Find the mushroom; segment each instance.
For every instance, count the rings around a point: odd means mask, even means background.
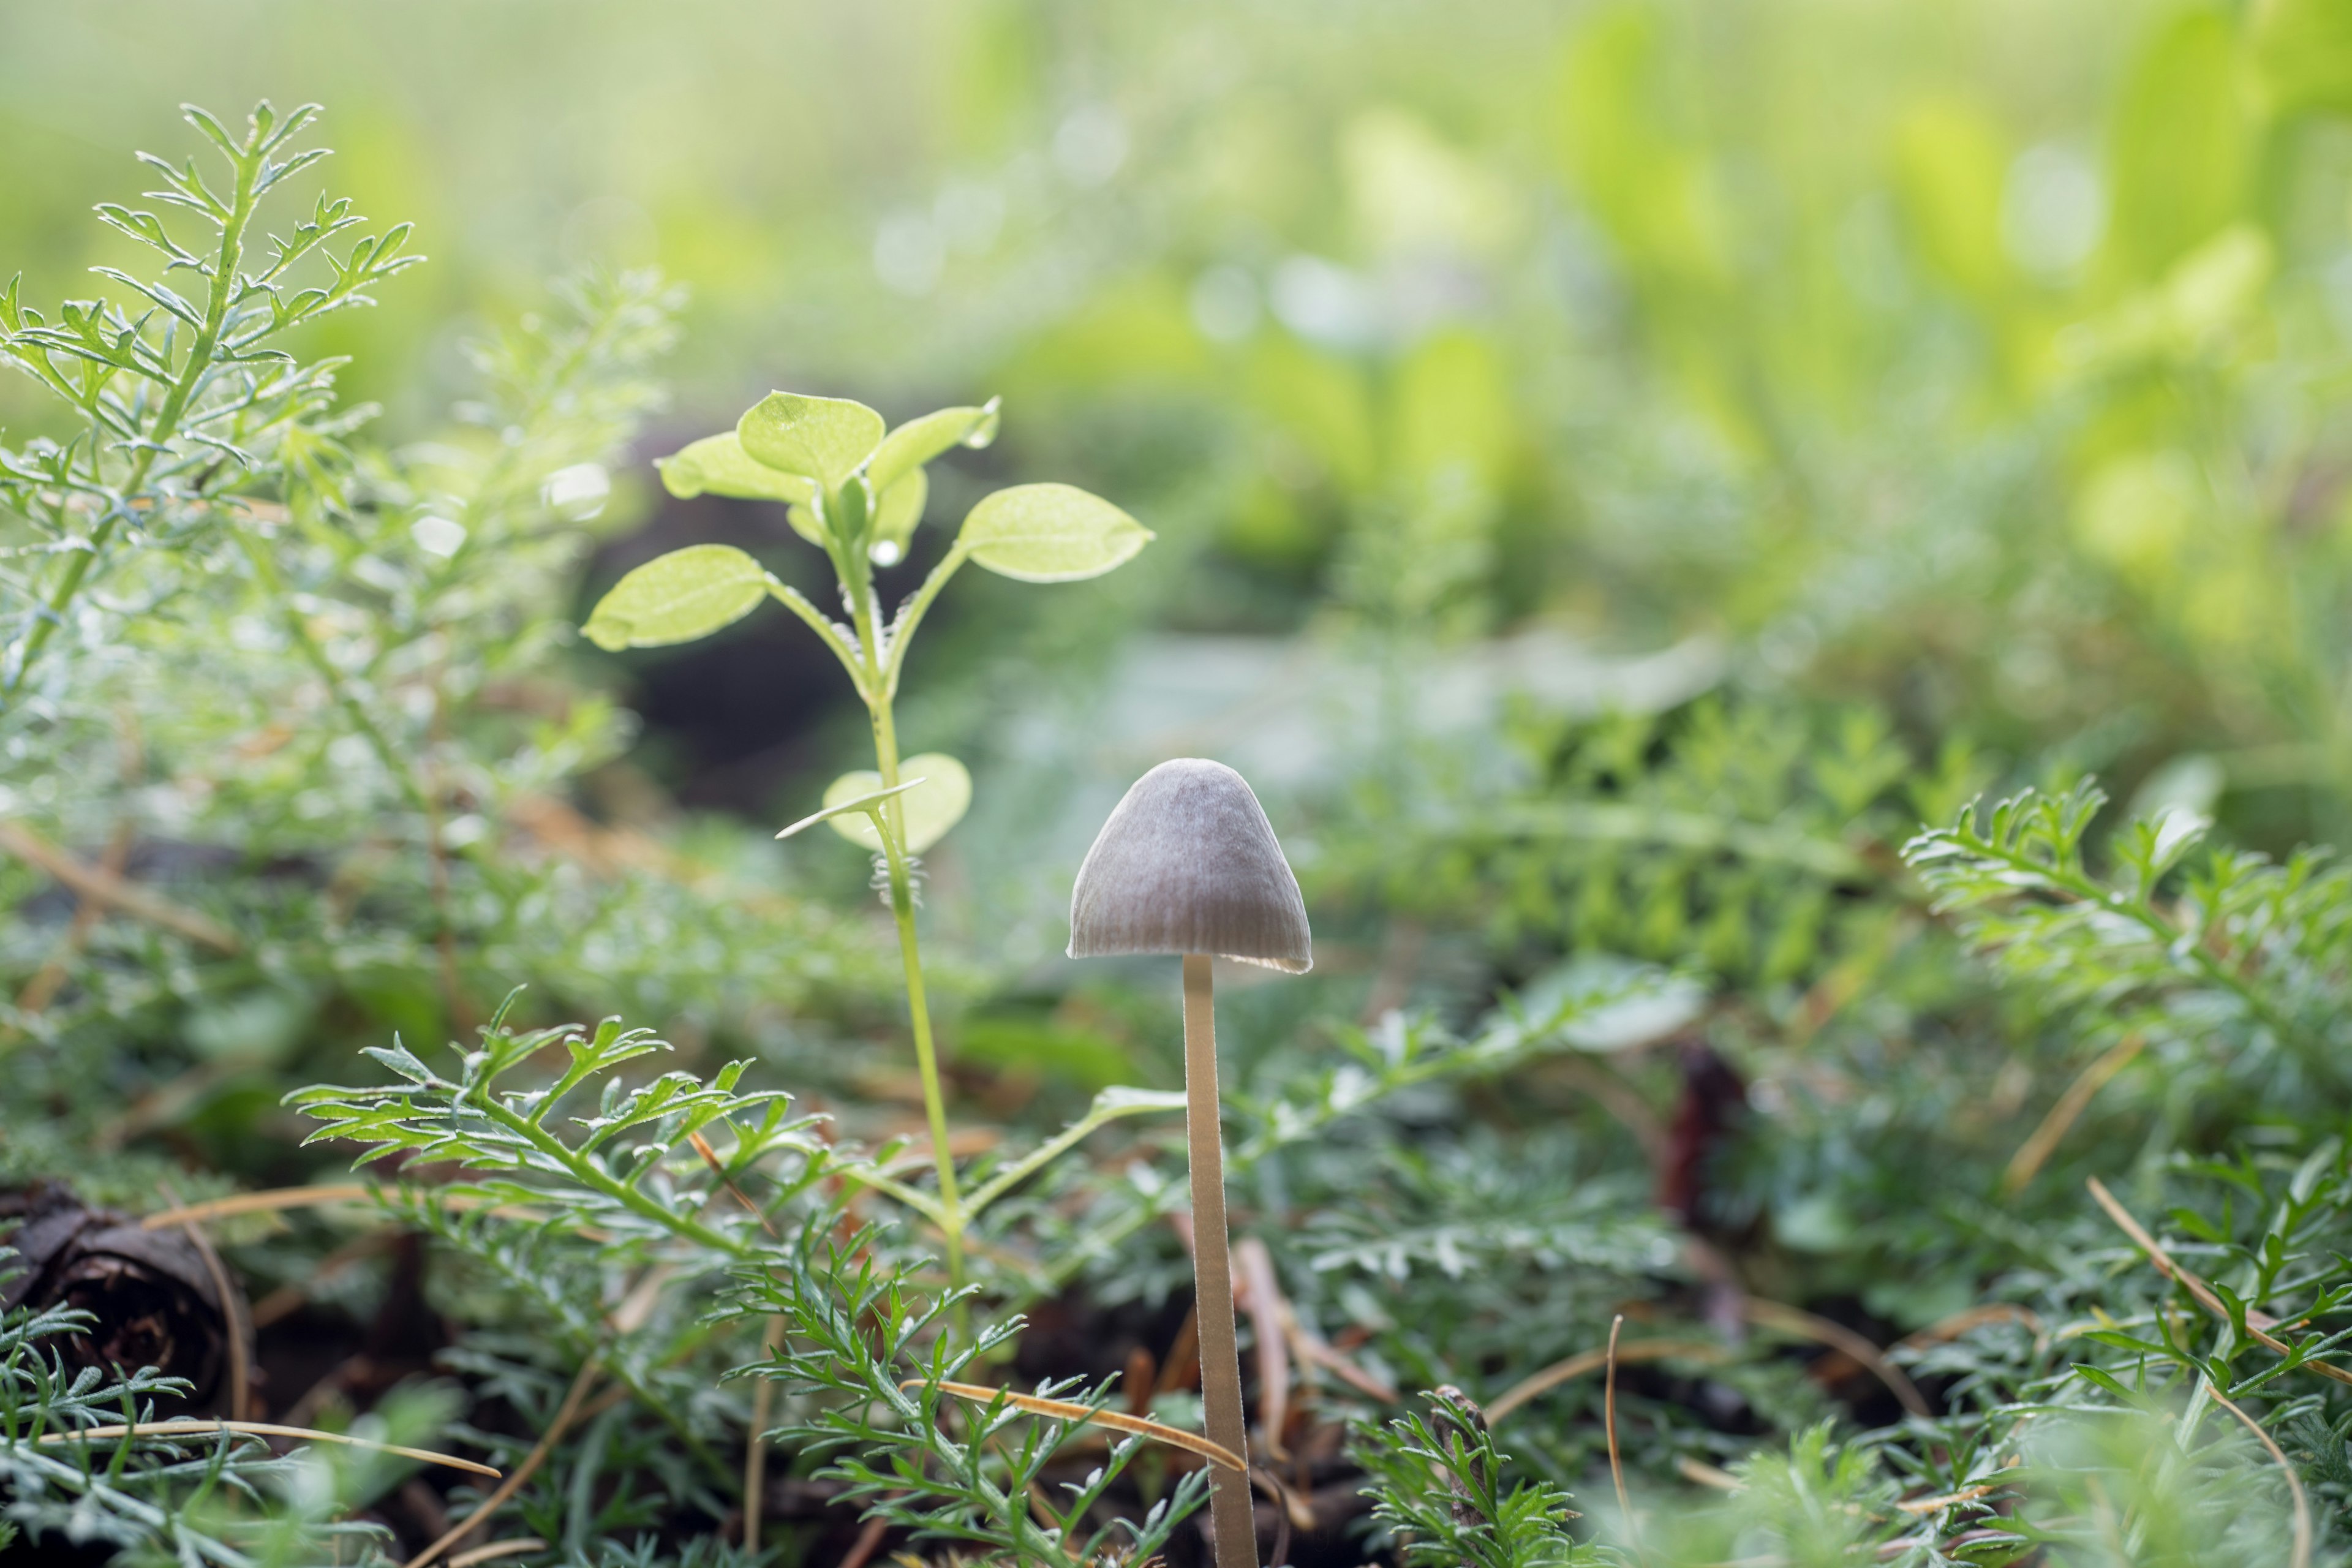
[[[1181,758],[1155,766],[1132,786],[1110,816],[1081,866],[1073,892],[1071,958],[1141,953],[1181,954],[1187,1114],[1198,1331],[1207,1436],[1247,1459],[1223,1177],[1213,992],[1212,956],[1223,956],[1297,974],[1311,968],[1311,933],[1299,888],[1258,800],[1240,773],[1216,762]],[[1218,1467],[1212,1476],[1216,1568],[1257,1568],[1255,1532],[1248,1478]]]

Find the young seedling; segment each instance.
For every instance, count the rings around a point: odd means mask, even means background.
[[[1110,816],[1081,866],[1073,892],[1071,957],[1156,952],[1181,954],[1188,1135],[1198,1328],[1207,1434],[1212,1441],[1247,1455],[1222,1172],[1221,1121],[1214,1037],[1212,957],[1216,954],[1297,974],[1311,968],[1311,932],[1298,886],[1257,799],[1240,773],[1216,762],[1183,758],[1157,765],[1134,784]],[[1258,1568],[1248,1479],[1219,1468],[1213,1477],[1212,1512],[1218,1568]]]
[[[987,446],[998,428],[997,405],[942,409],[889,430],[877,412],[856,402],[775,392],[745,414],[734,430],[698,441],[658,464],[667,490],[682,499],[705,494],[784,502],[791,529],[828,555],[847,621],[837,621],[737,548],[705,543],[670,552],[628,573],[598,605],[583,630],[606,650],[679,644],[716,633],[772,596],[801,617],[832,651],[870,712],[877,767],[845,774],[826,789],[821,820],[882,858],[898,931],[939,1185],[935,1201],[887,1182],[878,1184],[934,1218],[943,1232],[951,1278],[962,1279],[962,1236],[974,1209],[958,1191],[914,920],[913,859],[952,827],[969,805],[971,781],[961,763],[940,752],[901,760],[892,710],[908,646],[927,610],[965,561],[1021,582],[1062,583],[1100,576],[1132,557],[1154,536],[1118,507],[1076,488],[1054,483],[1015,486],[986,496],[969,511],[951,547],[911,597],[887,617],[875,591],[873,569],[904,560],[929,497],[925,465],[953,447]]]

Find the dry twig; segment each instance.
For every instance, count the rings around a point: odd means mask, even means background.
[[[210,918],[180,906],[117,874],[89,863],[49,842],[20,822],[0,822],[0,849],[42,870],[88,901],[108,906],[230,955],[241,950],[236,935]]]

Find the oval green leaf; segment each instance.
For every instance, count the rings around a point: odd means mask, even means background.
[[[739,499],[769,500],[804,504],[814,498],[816,487],[811,479],[757,462],[744,451],[738,435],[731,431],[698,441],[671,456],[655,463],[670,495],[688,500],[706,493]]]
[[[926,753],[906,759],[900,765],[901,778],[924,781],[898,797],[905,826],[907,853],[919,854],[944,837],[966,813],[971,798],[971,774],[956,758],[944,753]],[[824,805],[829,809],[874,794],[883,788],[879,773],[872,770],[856,770],[838,777],[824,792]],[[879,852],[883,847],[872,818],[861,812],[831,816],[825,820],[835,832],[869,851]]]
[[[1048,583],[1083,580],[1105,574],[1136,555],[1155,535],[1118,507],[1075,487],[1054,482],[1013,487],[985,497],[966,518],[957,542],[981,565],[1002,575],[1030,582]]]
[[[886,426],[880,414],[855,401],[773,392],[743,416],[736,430],[745,454],[766,467],[814,480],[828,490],[835,489],[870,457],[883,439]]]
[[[910,471],[882,494],[877,510],[872,544],[878,564],[894,565],[906,557],[908,545],[921,519],[928,498],[928,476],[919,467]]]
[[[722,628],[748,613],[768,594],[769,574],[746,552],[725,545],[704,544],[672,552],[631,571],[600,601],[583,629],[589,639],[606,650],[668,645],[694,640]]]
[[[822,548],[826,542],[822,523],[813,505],[793,504],[787,513],[790,525],[796,533],[806,541]]]
[[[867,474],[878,495],[887,493],[891,488],[937,457],[957,445],[973,448],[984,447],[993,440],[999,426],[999,400],[993,399],[980,407],[961,406],[940,410],[908,422],[891,431],[873,455]]]

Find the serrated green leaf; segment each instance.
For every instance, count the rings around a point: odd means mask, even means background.
[[[900,765],[901,777],[924,781],[899,796],[908,854],[919,854],[944,837],[969,809],[972,784],[968,772],[957,759],[944,753],[926,753],[906,759]],[[823,803],[830,809],[882,790],[881,776],[874,770],[856,770],[840,776],[825,791]],[[871,818],[861,813],[845,813],[826,819],[835,832],[869,851],[880,852],[883,845]]]
[[[744,451],[740,437],[732,431],[698,440],[673,455],[655,461],[667,491],[679,499],[691,499],[705,493],[738,499],[771,500],[806,505],[815,495],[815,482],[799,474],[786,472],[754,460]]]
[[[747,552],[728,546],[705,543],[673,552],[632,570],[602,599],[583,629],[590,639],[607,650],[667,645],[694,640],[722,628],[749,613],[768,592],[769,575]]]
[[[827,490],[835,489],[875,453],[885,434],[885,423],[876,411],[854,401],[774,392],[744,415],[737,426],[742,450],[752,459],[770,468],[817,481]]]
[[[992,398],[985,406],[944,408],[893,429],[872,456],[867,475],[877,493],[883,493],[937,457],[958,445],[974,448],[985,447],[993,440],[999,426],[999,401]]]
[[[1055,482],[1013,487],[985,497],[966,518],[958,542],[982,567],[1017,580],[1045,583],[1084,580],[1107,573],[1136,555],[1155,535],[1118,507],[1082,489]]]

